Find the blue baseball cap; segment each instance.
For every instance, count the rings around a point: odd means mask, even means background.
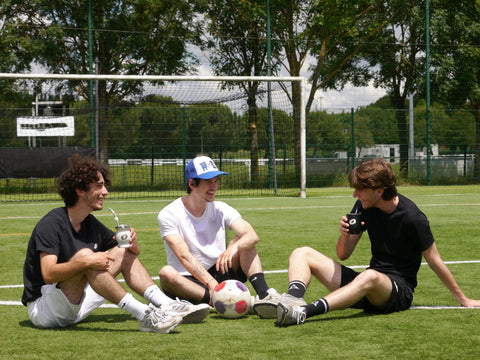
[[[191,160],[187,165],[185,169],[185,176],[186,180],[198,178],[203,179],[210,179],[217,176],[222,175],[229,175],[227,172],[219,171],[214,162],[210,157],[204,156],[200,156]]]

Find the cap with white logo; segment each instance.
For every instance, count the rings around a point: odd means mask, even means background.
[[[219,171],[214,162],[210,157],[204,156],[200,156],[191,160],[187,165],[185,169],[185,176],[187,180],[192,179],[198,178],[203,179],[210,179],[217,176],[222,175],[229,175],[227,172]]]

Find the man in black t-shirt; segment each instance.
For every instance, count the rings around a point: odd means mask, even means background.
[[[295,249],[289,259],[289,286],[288,293],[281,296],[277,304],[265,305],[255,311],[270,314],[275,310],[278,325],[285,326],[303,323],[309,317],[349,307],[361,308],[366,311],[384,314],[408,309],[412,303],[414,290],[417,284],[417,274],[423,256],[433,270],[461,305],[467,307],[480,307],[480,301],[467,298],[438,253],[427,218],[412,201],[397,193],[395,175],[389,163],[383,159],[375,159],[364,162],[351,171],[349,178],[350,185],[354,190],[353,196],[358,199],[353,209],[361,213],[362,231],[358,234],[350,234],[347,217],[343,216],[340,225],[340,236],[336,245],[337,256],[342,261],[348,259],[353,252],[364,231],[367,231],[370,239],[372,256],[369,267],[364,272],[357,272],[309,247]],[[310,282],[312,274],[331,292],[322,298],[310,304],[299,306],[294,302],[302,299]]]
[[[164,294],[154,282],[138,258],[140,250],[135,230],[131,229],[130,245],[127,249],[116,246],[115,234],[96,219],[91,212],[103,209],[103,201],[108,194],[107,188],[110,184],[108,169],[101,163],[89,158],[74,158],[70,167],[58,178],[58,190],[65,203],[65,207],[53,209],[38,222],[33,231],[28,245],[24,267],[24,290],[21,302],[27,307],[30,319],[35,326],[41,328],[49,328],[62,327],[78,323],[87,317],[90,313],[108,300],[129,312],[138,319],[141,331],[165,333],[170,331],[186,318],[190,320],[206,316],[210,310],[171,299]],[[116,276],[122,272],[128,286],[151,303],[147,305],[137,300],[116,280]]]

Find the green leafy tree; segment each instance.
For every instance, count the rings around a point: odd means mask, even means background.
[[[213,71],[218,75],[257,76],[264,76],[268,74],[267,59],[267,51],[266,30],[267,32],[265,1],[251,0],[226,0],[224,1],[214,1],[209,3],[206,13],[208,20],[207,29],[210,37],[206,44],[210,51],[209,57]],[[250,139],[250,155],[252,180],[256,181],[259,175],[258,153],[259,147],[257,100],[262,83],[250,81],[233,84],[243,91],[247,99],[248,126]]]
[[[408,173],[408,127],[406,107],[406,99],[412,93],[418,90],[423,83],[421,79],[425,72],[425,48],[424,44],[425,32],[425,18],[424,3],[412,0],[403,1],[395,0],[381,2],[379,8],[379,16],[385,20],[385,26],[377,34],[374,39],[374,46],[364,47],[361,56],[369,63],[375,86],[385,88],[388,92],[392,102],[397,122],[398,138],[400,149],[400,160],[401,174],[406,177]]]
[[[338,151],[346,151],[348,148],[348,140],[347,138],[350,125],[346,125],[347,121],[342,119],[348,116],[345,114],[328,114],[324,111],[316,111],[314,112],[310,112],[307,118],[307,142],[310,148],[313,148],[312,156],[331,157]],[[318,150],[321,154],[316,154]]]
[[[188,44],[198,42],[201,24],[194,15],[195,1],[117,0],[92,1],[93,43],[93,57],[99,74],[181,74],[193,71],[198,62],[188,49]],[[68,0],[59,2],[55,0],[24,0],[18,1],[16,17],[22,25],[16,28],[20,38],[30,38],[36,45],[36,61],[51,73],[89,73],[89,21],[88,0]],[[109,109],[110,105],[121,102],[132,94],[141,94],[144,85],[135,81],[113,82],[99,81],[98,92],[100,155],[104,161],[108,155],[108,145],[110,124],[113,118]],[[71,81],[69,85],[70,92],[85,99],[89,99],[89,84],[85,82]]]
[[[351,82],[356,85],[364,85],[368,83],[368,72],[360,70],[367,63],[359,61],[357,55],[362,47],[379,29],[376,8],[378,1],[348,1],[336,0],[314,1],[278,0],[272,2],[272,30],[273,42],[281,44],[282,52],[274,54],[290,76],[301,76],[303,71],[308,71],[311,86],[306,103],[306,113],[308,114],[318,90],[334,89],[341,90],[347,82]],[[295,158],[296,176],[300,177],[300,84],[294,83],[290,95],[293,106],[295,125]]]
[[[462,110],[470,110],[474,117],[474,128],[472,132],[475,136],[474,145],[475,158],[473,175],[476,180],[480,180],[480,51],[478,47],[480,40],[480,4],[479,0],[471,1],[462,1],[454,2],[446,0],[438,0],[434,2],[439,9],[432,19],[433,37],[439,46],[432,46],[432,93],[434,99],[451,105],[453,109]]]
[[[274,125],[274,141],[278,152],[286,146],[287,151],[293,151],[294,137],[294,124],[292,116],[283,111],[276,109],[272,109],[272,117]],[[269,109],[263,108],[258,109],[258,123],[260,131],[258,132],[260,148],[264,152],[266,159],[271,151],[269,147],[270,127],[270,122]]]
[[[445,108],[444,104],[434,103],[430,107],[431,127],[431,144],[437,144],[448,153],[463,153],[467,147],[473,150],[475,142],[475,129],[474,116],[470,112],[463,110],[450,110]],[[424,100],[420,100],[414,110],[415,118],[415,142],[417,146],[425,147],[427,145],[426,130],[426,104]]]
[[[187,156],[193,157],[199,154],[207,154],[213,157],[215,153],[221,158],[226,151],[235,147],[235,134],[237,134],[236,122],[235,117],[230,108],[224,105],[216,104],[205,104],[201,105],[192,105],[187,108]]]
[[[135,129],[134,125],[138,125],[134,138],[135,140],[134,149],[135,153],[144,158],[149,158],[153,156],[156,158],[169,158],[182,157],[183,153],[182,142],[182,130],[183,112],[181,106],[175,103],[172,98],[152,95],[145,97],[135,106],[133,116],[128,116],[132,119],[138,119],[131,125]]]
[[[399,144],[398,135],[398,129],[395,112],[390,96],[384,96],[373,104],[359,108],[355,113],[355,117],[360,116],[366,116],[369,118],[370,130],[372,134],[374,144]]]

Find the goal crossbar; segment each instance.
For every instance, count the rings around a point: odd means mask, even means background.
[[[300,197],[306,198],[306,128],[305,93],[306,79],[300,76],[296,77],[284,76],[210,76],[190,75],[186,76],[174,75],[130,75],[68,74],[36,73],[35,74],[23,73],[0,73],[0,79],[17,79],[50,80],[54,79],[61,80],[85,80],[136,81],[220,81],[251,81],[274,82],[296,82],[300,83],[300,165]]]

